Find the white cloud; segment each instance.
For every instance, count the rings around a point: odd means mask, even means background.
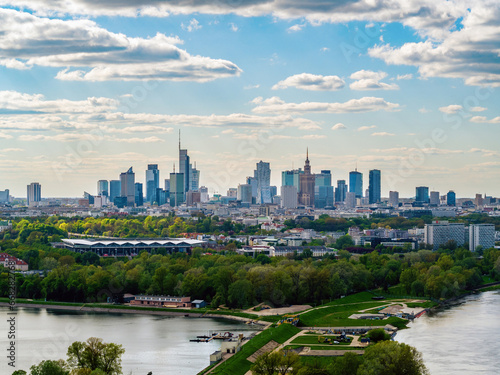
[[[361,70],[354,73],[349,77],[356,82],[351,83],[349,87],[353,90],[358,90],[362,91],[371,90],[395,90],[399,89],[399,86],[395,84],[390,84],[379,81],[387,77],[387,73],[383,72],[377,72],[366,70]]]
[[[469,111],[474,112],[479,112],[486,111],[487,109],[486,107],[476,106],[475,107],[471,107],[469,110]]]
[[[427,113],[432,112],[424,107],[423,107],[418,110],[419,112],[424,114]]]
[[[244,88],[245,90],[254,89],[260,88],[260,84],[256,84],[254,85],[250,85],[244,86]]]
[[[237,25],[233,23],[230,23],[230,25],[231,31],[236,32],[239,30]]]
[[[90,20],[66,20],[43,18],[31,14],[10,9],[0,9],[0,22],[2,29],[0,36],[0,64],[15,69],[28,68],[39,66],[62,68],[55,77],[60,80],[93,81],[120,80],[147,80],[204,81],[239,75],[241,71],[235,64],[229,61],[200,56],[193,56],[178,47],[183,42],[178,38],[159,33],[149,38],[130,37],[108,31]]]
[[[338,123],[333,126],[332,125],[332,130],[340,130],[348,128],[342,123]]]
[[[364,131],[375,128],[377,127],[374,125],[370,125],[372,126],[362,126],[357,129],[359,131]]]
[[[1,152],[23,152],[26,150],[19,148],[5,148],[7,149],[2,149]]]
[[[463,107],[460,105],[450,105],[443,107],[439,107],[439,110],[444,113],[449,114],[455,114],[463,110]]]
[[[296,24],[292,26],[287,29],[288,32],[297,32],[302,30],[305,26],[305,24]]]
[[[345,82],[341,78],[337,76],[327,76],[317,75],[306,73],[302,73],[287,77],[286,79],[279,82],[272,87],[273,90],[284,89],[291,87],[296,87],[294,88],[312,91],[329,91],[338,90],[344,87]]]
[[[14,137],[12,136],[11,135],[0,132],[0,139],[11,139]]]
[[[330,50],[331,49],[327,47],[323,47],[319,50],[322,52],[326,52]]]
[[[372,133],[371,136],[383,136],[381,137],[389,136],[393,136],[396,134],[385,132],[374,132],[376,133]]]
[[[469,119],[471,120],[468,121],[475,123],[491,123],[495,124],[500,123],[500,116],[490,119],[484,116],[475,116]]]
[[[192,19],[191,19],[188,25],[181,24],[182,29],[187,30],[188,32],[192,32],[201,29],[202,27],[199,23],[199,21],[194,18]]]
[[[397,80],[409,80],[413,78],[413,74],[407,74],[403,75],[397,75]]]
[[[399,104],[388,102],[381,98],[373,97],[365,97],[358,99],[352,99],[342,103],[334,102],[313,102],[291,103],[287,103],[278,97],[273,97],[266,99],[257,96],[251,103],[258,105],[252,111],[256,113],[302,113],[307,112],[314,113],[356,113],[378,111],[382,110],[387,111],[395,111],[399,109]]]

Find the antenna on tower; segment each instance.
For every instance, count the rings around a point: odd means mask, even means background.
[[[355,170],[357,173],[357,160],[356,162]]]
[[[181,131],[179,128],[179,151],[181,148]]]
[[[173,172],[175,175],[175,161],[173,164]]]

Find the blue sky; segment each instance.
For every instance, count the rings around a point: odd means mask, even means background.
[[[95,192],[97,179],[114,179],[132,165],[141,183],[148,163],[159,163],[162,179],[167,178],[177,160],[178,129],[182,131],[182,142],[201,171],[201,183],[222,194],[252,174],[258,160],[271,162],[273,184],[280,186],[280,171],[304,164],[305,150],[309,147],[312,170],[331,169],[334,181],[346,178],[356,165],[365,175],[365,186],[370,168],[382,170],[382,196],[387,196],[389,190],[398,190],[403,197],[414,196],[415,186],[425,185],[443,194],[454,189],[460,198],[479,193],[497,196],[500,183],[499,114],[500,58],[500,5],[493,1],[426,1],[380,0],[336,1],[320,3],[283,1],[137,1],[106,2],[108,7],[85,0],[51,1],[46,0],[18,1],[0,0],[0,157],[0,189],[8,188],[14,196],[25,196],[26,185],[36,180],[42,184],[42,196],[81,196],[84,191]]]

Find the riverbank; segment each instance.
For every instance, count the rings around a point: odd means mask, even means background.
[[[196,312],[189,310],[174,311],[157,308],[157,310],[150,308],[134,308],[127,306],[122,306],[112,305],[112,307],[78,305],[45,303],[27,302],[16,302],[16,307],[40,309],[51,309],[65,311],[90,312],[117,314],[132,314],[153,315],[179,317],[179,316],[195,318],[205,318],[226,319],[246,323],[257,324],[266,327],[273,323],[260,320],[255,320],[259,317],[247,317],[209,312]],[[0,306],[6,307],[10,306],[8,302],[0,302]]]

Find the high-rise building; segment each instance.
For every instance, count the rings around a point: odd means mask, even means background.
[[[169,191],[159,188],[157,188],[156,191],[155,197],[155,201],[158,206],[162,206],[162,205],[166,204],[169,197]]]
[[[254,203],[257,201],[258,187],[258,182],[256,178],[254,177],[247,177],[247,179],[246,183],[250,185],[251,186],[252,194],[252,203]]]
[[[477,246],[481,246],[485,249],[493,248],[495,245],[495,224],[471,224],[469,227],[469,251],[476,251]]]
[[[242,202],[240,203],[244,204],[251,204],[252,202],[252,186],[248,184],[241,184],[238,186],[237,193],[237,200]]]
[[[164,182],[164,190],[169,192],[170,190],[170,181],[169,179],[165,179]]]
[[[356,193],[354,192],[348,192],[346,193],[345,206],[347,208],[355,208],[356,206]]]
[[[146,189],[146,201],[151,204],[155,201],[156,191],[159,187],[159,183],[160,179],[158,165],[156,164],[148,164],[148,168],[146,171],[145,179]]]
[[[190,181],[191,185],[190,190],[197,192],[199,191],[200,171],[196,169],[196,164],[195,162],[195,167],[190,169],[191,174]]]
[[[389,194],[389,205],[390,205],[397,208],[399,205],[399,192],[395,191],[390,191]]]
[[[89,201],[87,202],[91,205],[93,205],[95,202],[95,197],[89,193],[85,191],[84,192],[83,196],[84,198],[85,199]]]
[[[181,149],[180,130],[179,132],[179,173],[184,175],[183,176],[184,180],[183,181],[184,192],[188,191],[191,185],[190,186],[190,181],[189,177],[193,174],[190,171],[191,167],[190,162],[190,158],[188,154],[188,150],[186,149]]]
[[[308,157],[308,150],[307,148],[306,158],[304,168],[304,173],[300,175],[300,186],[298,198],[299,202],[301,205],[313,207],[315,202],[314,203],[315,193],[315,176],[311,172],[311,168],[310,163]]]
[[[456,204],[456,195],[454,191],[449,191],[446,196],[446,204],[449,206],[455,206]]]
[[[300,167],[299,169],[284,171],[282,173],[282,186],[295,186],[297,189],[298,192],[300,189],[300,175],[304,173],[302,169]]]
[[[135,202],[135,174],[131,166],[127,171],[120,174],[120,181],[121,191],[120,196],[127,198],[127,206],[133,206]]]
[[[475,199],[475,203],[476,207],[479,207],[484,205],[484,201],[482,195],[483,194],[476,194]]]
[[[297,188],[293,185],[286,185],[281,187],[281,207],[290,209],[297,208],[298,204],[298,193]]]
[[[437,221],[430,224],[425,224],[424,231],[424,242],[428,244],[433,245],[433,250],[437,250],[441,245],[444,245],[450,241],[454,241],[457,246],[462,246],[465,242],[465,227],[463,223],[450,223],[446,221]]]
[[[135,205],[138,207],[143,206],[144,202],[143,189],[143,184],[141,183],[135,183],[135,198],[134,196],[135,201]]]
[[[97,184],[97,195],[100,196],[109,196],[109,187],[108,180],[99,180]]]
[[[238,189],[236,188],[229,188],[227,192],[227,196],[230,197],[237,197],[237,195]]]
[[[270,174],[271,176],[270,164],[261,160],[260,162],[256,164],[256,169],[254,172],[254,177],[257,181],[257,204],[268,204],[272,203],[272,200],[270,188]]]
[[[344,202],[346,198],[347,190],[346,180],[337,180],[337,187],[335,190],[335,201],[338,202]]]
[[[34,182],[29,185],[27,185],[27,202],[28,206],[34,206],[38,204],[41,200],[41,186],[38,182]]]
[[[109,183],[110,190],[109,191],[109,197],[110,201],[114,203],[114,200],[115,198],[120,196],[121,194],[121,181],[119,180],[110,180]]]
[[[363,196],[363,178],[362,173],[358,172],[357,169],[355,171],[351,171],[349,174],[349,192],[354,192],[357,199],[358,198],[362,198]]]
[[[170,174],[170,205],[172,207],[181,205],[185,201],[184,174],[182,173],[174,173],[176,172]]]
[[[332,179],[330,170],[321,170],[321,174],[315,174],[315,197],[314,201],[315,203],[315,207],[320,208],[331,207],[333,206],[334,198],[333,187],[331,183]]]
[[[369,199],[369,204],[373,204],[380,203],[381,199],[381,174],[380,170],[375,169],[369,171],[369,189],[368,187],[369,193],[368,195]]]
[[[201,203],[204,203],[209,201],[209,197],[208,188],[204,186],[202,186],[199,188],[200,194],[200,199]]]
[[[8,203],[9,201],[9,189],[5,189],[4,191],[0,191],[0,203]]]
[[[429,201],[430,205],[434,206],[438,206],[440,202],[440,196],[439,192],[433,191],[430,192],[430,197]]]
[[[419,203],[429,203],[429,188],[424,186],[419,186],[421,187],[416,187],[416,197],[415,201]]]

